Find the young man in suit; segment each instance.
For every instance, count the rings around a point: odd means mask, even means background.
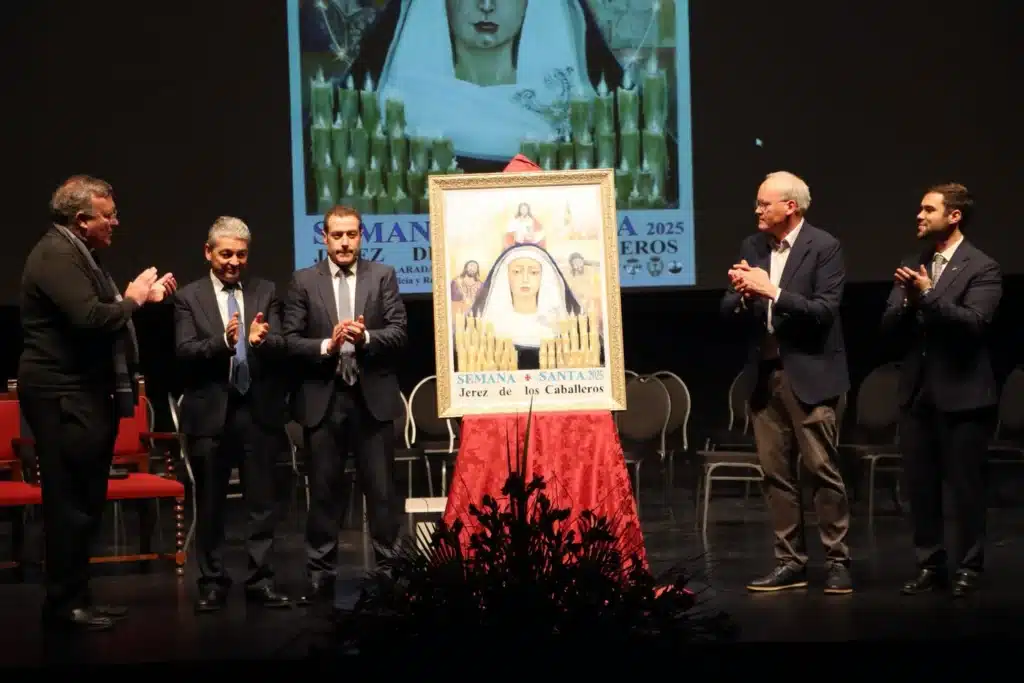
[[[943,540],[942,492],[944,479],[951,486],[958,540],[953,595],[961,598],[976,589],[983,569],[986,522],[984,463],[996,420],[997,388],[988,348],[990,327],[1002,296],[1002,276],[998,264],[964,238],[962,230],[968,224],[975,204],[966,187],[951,182],[930,188],[924,195],[917,218],[917,237],[927,245],[919,255],[907,260],[895,271],[895,283],[883,314],[882,329],[907,349],[901,367],[899,398],[903,412],[899,433],[909,492],[918,575],[903,586],[902,594],[911,595],[948,587],[947,554]]]
[[[41,476],[46,565],[44,616],[45,623],[75,629],[106,630],[127,613],[124,608],[94,603],[89,588],[90,553],[102,517],[119,418],[134,414],[138,351],[132,316],[143,304],[161,301],[177,288],[171,273],[158,278],[155,267],[144,271],[130,283],[122,296],[98,257],[101,250],[110,246],[114,230],[119,224],[111,185],[90,176],[73,176],[56,189],[51,201],[52,224],[27,257],[21,284],[21,314],[23,346],[18,373],[19,402],[33,438]]]
[[[728,271],[731,286],[721,302],[723,315],[743,321],[749,340],[748,371],[757,373],[750,400],[755,438],[774,527],[776,566],[772,572],[747,584],[749,591],[768,592],[807,587],[804,524],[797,468],[809,473],[822,543],[825,547],[827,571],[824,592],[842,595],[853,591],[846,540],[849,524],[849,504],[837,457],[837,404],[850,385],[839,311],[846,275],[840,244],[832,235],[809,224],[804,218],[812,200],[805,181],[786,171],[769,174],[758,190],[755,210],[759,232],[743,240],[739,262]]]
[[[285,447],[284,430],[286,411],[282,364],[287,350],[281,333],[280,308],[273,282],[245,276],[251,240],[249,228],[237,217],[219,217],[209,231],[204,254],[210,265],[209,274],[183,288],[175,298],[175,347],[183,384],[180,412],[180,428],[187,438],[192,458],[203,464],[197,539],[197,554],[199,569],[197,612],[215,612],[225,605],[231,581],[224,566],[223,553],[226,499],[232,468],[239,467],[249,519],[246,543],[248,566],[244,594],[249,603],[273,608],[290,607],[290,600],[274,587],[274,573],[269,560],[278,515],[273,475],[277,456]]]
[[[290,354],[301,362],[299,383],[291,404],[293,418],[303,426],[310,457],[311,502],[307,525],[307,567],[310,582],[303,603],[332,595],[336,574],[338,533],[347,495],[341,481],[347,457],[353,457],[360,487],[367,500],[368,523],[378,557],[392,551],[399,535],[401,509],[393,479],[394,420],[405,416],[395,369],[407,342],[407,317],[393,266],[360,259],[361,217],[357,210],[339,205],[325,214],[323,234],[327,259],[294,274],[285,307],[283,326]]]

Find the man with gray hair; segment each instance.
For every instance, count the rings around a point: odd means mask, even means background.
[[[225,605],[231,581],[224,566],[223,555],[225,505],[232,468],[240,470],[249,519],[246,547],[249,559],[244,593],[248,602],[271,608],[290,608],[290,599],[275,589],[275,575],[269,560],[278,515],[273,476],[275,463],[284,441],[285,410],[284,363],[286,356],[285,340],[280,335],[280,305],[273,282],[245,275],[251,242],[250,229],[238,217],[218,217],[209,231],[204,251],[211,272],[184,287],[175,298],[175,345],[183,387],[180,412],[180,428],[188,440],[191,455],[203,464],[205,474],[199,496],[197,555],[199,568],[197,612],[215,612]]]
[[[826,550],[827,574],[823,591],[830,594],[852,593],[849,550],[845,542],[849,525],[849,505],[837,458],[837,406],[850,385],[839,311],[845,280],[845,269],[840,244],[832,235],[809,224],[803,217],[811,204],[810,190],[803,180],[787,171],[769,174],[759,188],[755,208],[759,232],[743,240],[738,261],[728,272],[730,285],[720,305],[724,316],[742,321],[750,342],[745,372],[754,379],[749,400],[757,449],[774,526],[776,567],[772,572],[747,584],[749,591],[768,592],[807,587],[807,558],[798,469],[803,467],[810,475],[821,540]]]
[[[23,346],[18,373],[19,404],[32,434],[42,484],[46,566],[46,595],[43,611],[45,624],[75,629],[106,630],[127,613],[124,608],[94,604],[89,589],[90,552],[101,522],[119,419],[133,415],[136,402],[138,351],[132,316],[142,305],[162,301],[177,288],[171,273],[159,277],[153,266],[140,273],[121,294],[100,259],[99,252],[110,245],[119,223],[111,186],[100,179],[80,175],[69,178],[56,190],[51,201],[52,224],[28,255],[22,277],[20,298]]]

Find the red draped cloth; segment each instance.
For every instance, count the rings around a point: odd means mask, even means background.
[[[621,444],[610,412],[567,412],[563,413],[535,413],[530,416],[530,437],[525,463],[526,482],[539,474],[546,482],[544,493],[556,508],[570,508],[569,524],[575,526],[582,511],[589,510],[599,517],[607,517],[618,540],[624,563],[628,566],[632,555],[638,555],[646,568],[646,555],[630,478],[626,467]],[[466,551],[470,535],[478,530],[476,519],[469,514],[469,504],[480,505],[485,494],[491,495],[502,509],[508,509],[508,498],[500,493],[508,476],[510,455],[513,468],[521,458],[528,415],[504,416],[468,416],[463,419],[458,456],[456,461],[444,518],[450,526],[457,518],[466,526],[460,538]]]

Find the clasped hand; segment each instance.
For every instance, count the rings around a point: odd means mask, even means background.
[[[362,345],[365,341],[365,325],[364,318],[361,314],[357,319],[339,321],[334,328],[332,334],[329,351],[333,352],[337,350],[346,342],[350,343],[357,347]]]
[[[751,267],[746,260],[741,260],[738,264],[734,264],[728,272],[730,283],[733,289],[747,298],[758,296],[769,298],[774,298],[778,292],[778,287],[772,283],[768,274],[764,269],[757,267]]]
[[[925,267],[922,264],[917,271],[905,266],[899,267],[895,272],[894,276],[895,282],[903,288],[908,297],[915,297],[932,287],[933,283]]]

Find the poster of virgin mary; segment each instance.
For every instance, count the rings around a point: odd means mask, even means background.
[[[618,410],[625,405],[613,174],[612,170],[438,175],[430,178],[432,263],[435,315],[434,321],[439,410],[446,416],[525,411]]]
[[[514,366],[520,370],[541,369],[541,350],[544,344],[558,339],[569,324],[579,325],[579,317],[585,313],[556,262],[543,247],[531,243],[520,243],[507,248],[494,263],[476,299],[470,314],[484,330],[490,330],[498,343],[511,342]],[[593,341],[593,355],[598,365],[603,361],[602,335],[598,333]]]

